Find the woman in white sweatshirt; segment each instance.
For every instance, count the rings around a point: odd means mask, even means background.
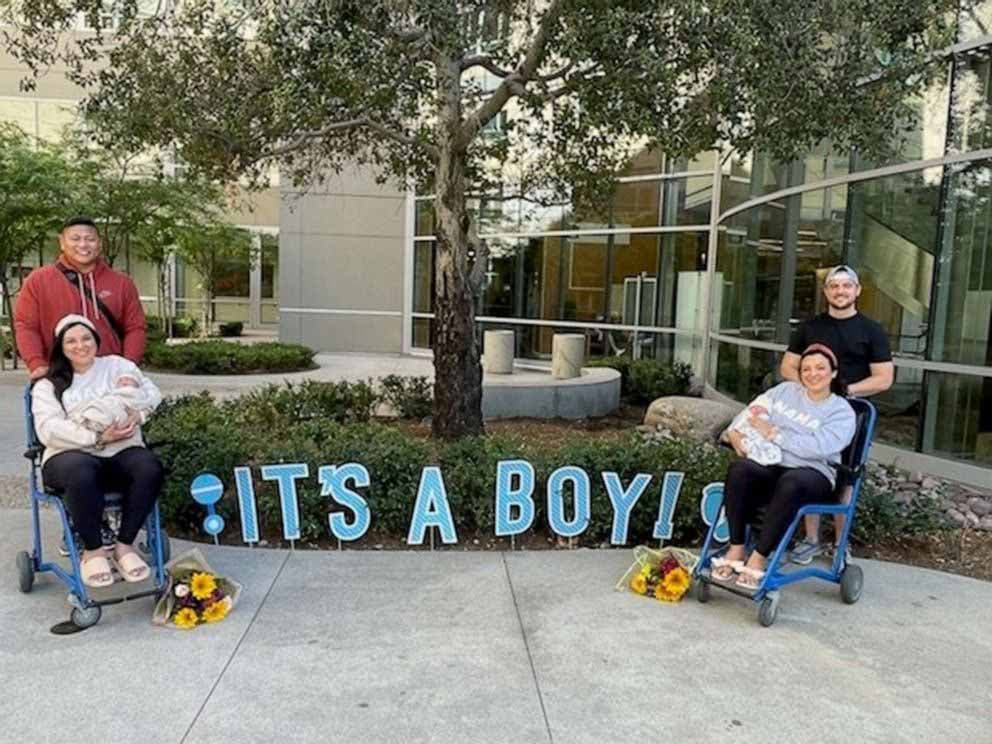
[[[132,545],[160,493],[163,481],[163,467],[158,457],[144,446],[140,427],[162,399],[159,390],[131,361],[116,355],[96,357],[100,340],[91,321],[82,315],[67,315],[56,325],[54,345],[47,374],[35,384],[32,394],[32,409],[36,434],[45,448],[42,460],[42,474],[46,487],[63,493],[75,528],[85,545],[80,568],[83,580],[91,588],[112,585],[111,560],[123,579],[133,583],[147,579],[151,570]],[[91,421],[84,424],[74,412],[119,394],[121,377],[137,381],[143,395],[130,397],[135,407],[128,407],[125,421],[116,421],[101,431],[94,431]],[[123,496],[121,524],[113,551],[103,548],[101,530],[105,491],[120,491]]]

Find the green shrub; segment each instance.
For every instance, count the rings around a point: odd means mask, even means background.
[[[675,395],[686,395],[689,391],[692,374],[691,366],[682,362],[665,364],[653,359],[632,360],[627,356],[593,359],[588,365],[595,367],[607,367],[618,370],[621,375],[621,396],[630,403],[640,405],[647,404],[660,397]]]
[[[158,341],[163,341],[167,336],[161,319],[153,316],[146,316],[146,340],[150,343]]]
[[[340,422],[364,422],[371,419],[380,400],[371,382],[325,382],[306,380],[300,383],[272,384],[222,404],[226,415],[231,421],[239,424],[269,427],[280,427],[307,420],[319,419]]]
[[[162,515],[177,534],[201,534],[202,509],[189,498],[189,484],[199,472],[213,472],[227,484],[226,495],[216,508],[233,528],[238,522],[233,467],[305,461],[311,476],[298,484],[303,539],[328,539],[327,515],[334,503],[320,492],[319,467],[357,461],[368,468],[372,484],[363,492],[372,513],[375,534],[403,539],[407,532],[423,466],[440,465],[459,538],[464,541],[477,532],[493,536],[496,465],[500,460],[522,458],[535,465],[535,529],[546,532],[546,485],[551,472],[564,465],[575,465],[586,471],[592,484],[592,521],[580,541],[594,544],[610,539],[613,513],[600,473],[616,471],[626,487],[637,473],[650,473],[654,478],[631,514],[628,543],[650,542],[657,517],[662,475],[667,471],[683,471],[685,478],[675,518],[674,542],[688,544],[699,541],[704,533],[698,511],[702,486],[723,479],[729,457],[726,451],[680,439],[647,444],[635,433],[616,441],[579,438],[561,443],[529,445],[508,437],[490,436],[445,443],[422,439],[401,429],[368,422],[372,392],[368,384],[305,383],[299,386],[271,387],[249,396],[218,404],[205,394],[167,401],[152,418],[147,429],[150,441],[169,441],[160,451],[170,473],[162,499]],[[282,524],[276,484],[262,481],[254,470],[259,517],[272,533]]]
[[[908,503],[899,503],[890,489],[882,486],[873,478],[871,468],[863,482],[858,501],[856,518],[853,526],[852,537],[858,543],[867,544],[879,542],[896,537],[928,534],[948,527],[947,519],[937,500],[916,494]]]
[[[379,383],[383,391],[383,398],[397,413],[401,418],[422,419],[431,415],[433,407],[433,396],[432,383],[425,376],[407,377],[396,375],[389,375],[380,379]]]
[[[172,333],[174,338],[193,338],[197,336],[199,332],[199,323],[194,317],[188,316],[181,316],[173,319],[172,324]]]
[[[652,359],[634,360],[630,365],[629,380],[629,398],[633,403],[647,404],[660,397],[675,395],[685,395],[689,389],[692,371],[690,366],[682,362],[676,362],[670,365],[660,363]]]
[[[222,337],[238,337],[242,335],[244,322],[238,321],[222,323],[219,326],[219,335]]]
[[[269,342],[254,344],[241,344],[217,340],[210,340],[171,345],[159,342],[150,344],[145,354],[145,363],[154,369],[180,372],[186,374],[238,374],[290,372],[313,368],[314,351],[300,345]]]

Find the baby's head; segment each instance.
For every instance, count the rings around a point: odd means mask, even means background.
[[[125,387],[139,388],[139,383],[134,377],[127,375],[120,375],[114,382],[114,386],[118,388]]]

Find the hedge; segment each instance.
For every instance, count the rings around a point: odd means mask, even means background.
[[[691,366],[682,362],[665,364],[653,359],[645,359],[633,360],[628,357],[608,357],[591,360],[587,365],[594,367],[608,367],[619,371],[621,375],[621,396],[630,403],[638,405],[649,404],[657,398],[675,395],[686,395],[690,388],[692,373]]]
[[[650,541],[657,516],[661,479],[666,470],[686,473],[675,521],[674,542],[689,543],[700,540],[702,529],[698,505],[703,485],[723,479],[729,459],[728,451],[679,439],[647,444],[636,432],[618,440],[592,440],[577,432],[575,440],[539,445],[504,436],[486,436],[447,443],[422,438],[401,428],[372,422],[364,401],[370,385],[341,383],[320,391],[321,383],[266,390],[244,398],[217,403],[207,393],[166,401],[151,419],[146,431],[150,442],[167,442],[159,450],[169,474],[161,502],[162,516],[172,533],[202,537],[203,509],[189,498],[189,484],[199,472],[214,472],[228,487],[217,508],[229,525],[227,532],[236,538],[238,519],[232,469],[245,465],[253,467],[260,519],[269,537],[279,534],[281,519],[277,487],[259,477],[258,466],[283,462],[306,462],[311,476],[297,484],[304,541],[328,540],[327,518],[332,500],[321,495],[317,477],[319,466],[358,462],[368,467],[372,482],[364,493],[372,514],[372,527],[363,540],[406,536],[422,469],[428,465],[440,465],[460,542],[474,535],[493,536],[496,463],[502,459],[523,458],[535,465],[535,531],[547,532],[545,486],[551,472],[564,465],[575,465],[586,471],[592,484],[592,521],[579,542],[594,544],[609,540],[613,513],[600,473],[614,470],[627,485],[637,473],[653,474],[652,483],[631,513],[629,543]]]
[[[144,364],[150,368],[161,371],[171,371],[187,374],[221,375],[230,374],[276,373],[300,371],[314,368],[314,351],[301,345],[270,342],[251,344],[242,344],[217,340],[208,340],[177,344],[169,344],[159,341],[150,343],[145,353]]]

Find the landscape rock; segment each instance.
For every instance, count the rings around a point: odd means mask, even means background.
[[[682,396],[668,396],[656,400],[648,407],[643,424],[654,427],[661,425],[674,434],[687,436],[698,441],[714,442],[740,409],[718,401]]]
[[[977,497],[972,497],[967,500],[967,505],[970,511],[979,517],[985,517],[992,514],[992,503],[981,498]]]
[[[982,518],[979,523],[978,529],[988,531],[992,531],[992,516],[988,516]]]
[[[952,508],[947,510],[947,517],[956,525],[960,527],[965,527],[968,523],[968,521],[964,514],[956,509]]]

